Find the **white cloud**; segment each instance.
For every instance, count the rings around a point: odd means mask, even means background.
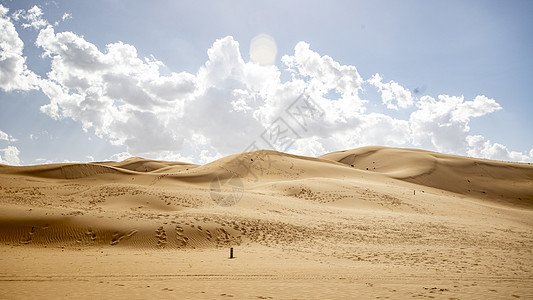
[[[54,162],[48,159],[42,158],[37,158],[36,160],[35,158],[35,163],[38,164],[50,164]]]
[[[70,19],[72,19],[72,14],[70,13],[64,13],[61,18],[61,20],[58,20],[54,22],[53,26],[55,27],[59,25],[60,23]]]
[[[0,131],[0,140],[10,141],[8,140],[10,140],[9,135],[1,130]]]
[[[330,57],[326,55],[322,56],[310,49],[309,44],[300,41],[295,47],[294,57],[286,55],[282,57],[282,61],[288,66],[289,70],[293,72],[293,77],[308,77],[307,84],[307,92],[312,96],[324,95],[333,90],[342,95],[341,101],[349,105],[348,109],[354,113],[363,112],[366,101],[362,101],[358,96],[358,93],[361,88],[363,81],[355,66],[341,65]]]
[[[18,140],[16,139],[4,132],[5,131],[0,130],[0,141],[2,140],[10,142],[14,142]]]
[[[19,157],[20,152],[18,148],[14,146],[9,145],[5,148],[0,148],[0,164],[15,165],[20,165],[21,161]],[[0,141],[4,141],[8,142],[8,143],[17,141],[18,140],[14,138],[5,132],[1,130],[0,131]]]
[[[469,122],[471,117],[479,117],[497,110],[501,108],[495,101],[484,96],[478,96],[472,101],[464,101],[464,97],[454,97],[446,95],[439,95],[437,100],[428,96],[421,97],[417,104],[418,109],[412,113],[409,120],[412,133],[411,138],[412,144],[427,149],[448,153],[454,153],[458,154],[465,152],[468,144],[466,138],[470,132]]]
[[[222,155],[218,153],[218,152],[214,154],[212,153],[208,150],[202,150],[200,154],[199,164],[205,164],[216,160],[222,158]]]
[[[26,65],[26,59],[23,55],[23,51],[24,43],[20,38],[11,20],[7,15],[8,9],[0,4],[0,89],[8,92],[14,90],[28,90],[36,88],[38,81],[38,76],[29,70]]]
[[[98,136],[107,138],[115,145],[126,145],[129,154],[161,159],[178,158],[203,163],[215,158],[242,151],[253,142],[259,148],[273,147],[277,150],[310,155],[371,144],[400,146],[409,144],[448,153],[466,153],[469,148],[467,138],[470,134],[469,120],[498,110],[501,106],[494,100],[481,95],[470,101],[464,101],[463,97],[439,95],[437,100],[428,96],[420,97],[408,121],[377,113],[366,113],[366,101],[358,97],[363,81],[355,66],[343,66],[328,56],[322,56],[311,50],[308,44],[301,42],[295,46],[294,55],[286,55],[281,59],[292,75],[291,81],[281,82],[279,69],[275,66],[264,66],[244,61],[239,49],[239,43],[230,36],[217,40],[208,51],[208,61],[194,74],[183,72],[162,76],[158,70],[163,64],[155,59],[139,58],[135,47],[120,42],[107,45],[105,53],[78,35],[70,32],[55,33],[51,26],[40,31],[36,42],[52,60],[52,69],[42,89],[52,101],[41,109],[53,118],[71,118],[80,122],[85,130],[93,129]],[[377,74],[367,81],[377,87],[382,94],[383,105],[394,109],[411,107],[415,100],[407,90],[393,81],[383,84],[381,75]],[[281,149],[264,139],[263,132],[278,120],[295,132],[291,138],[292,148]],[[298,105],[299,95],[308,95],[318,113],[301,124],[290,110]]]
[[[18,148],[14,146],[9,146],[6,148],[0,149],[0,164],[13,165],[17,166],[21,164],[21,161],[19,157],[20,152]]]
[[[477,95],[473,101],[468,101],[460,103],[457,107],[453,113],[452,119],[455,121],[463,121],[468,120],[472,117],[479,117],[493,112],[502,108],[494,99],[491,99],[483,95]]]
[[[487,141],[470,133],[469,120],[502,109],[496,101],[485,96],[478,96],[468,102],[461,97],[439,95],[437,99],[427,96],[417,98],[395,81],[383,82],[381,75],[376,74],[366,81],[380,91],[382,104],[390,109],[409,109],[412,113],[407,121],[381,113],[366,113],[367,101],[359,96],[363,82],[355,66],[343,65],[310,49],[310,45],[304,42],[296,44],[293,55],[284,55],[281,60],[287,69],[282,71],[276,65],[262,65],[244,61],[239,49],[239,43],[229,36],[215,41],[207,51],[208,60],[195,74],[184,72],[162,75],[160,71],[164,64],[154,58],[141,58],[134,46],[119,42],[109,44],[102,50],[73,32],[58,32],[42,18],[42,11],[36,6],[28,11],[18,11],[12,17],[25,21],[21,26],[41,29],[35,42],[51,60],[51,69],[46,79],[41,79],[27,69],[22,52],[24,45],[7,14],[8,10],[0,5],[0,88],[5,91],[33,89],[38,85],[51,102],[41,107],[42,112],[57,120],[68,118],[79,122],[86,131],[91,130],[114,145],[123,145],[127,151],[111,156],[111,160],[122,160],[131,156],[205,163],[225,155],[242,151],[252,144],[259,148],[271,148],[265,139],[265,131],[276,122],[281,122],[294,132],[289,149],[274,149],[306,155],[319,155],[327,152],[367,145],[415,146],[443,152],[515,160],[528,160],[531,156],[507,150],[505,146]],[[11,160],[17,162],[18,149],[11,147],[1,150],[10,154]],[[282,72],[288,72],[291,78],[283,83],[280,78]],[[13,139],[0,131],[0,140]],[[302,94],[309,98],[307,103],[300,98]],[[62,19],[67,20],[71,15],[65,14]]]
[[[114,154],[108,158],[108,160],[113,161],[119,162],[125,160],[129,158],[134,157],[134,156],[127,152],[122,152]]]
[[[61,21],[69,20],[67,19],[72,19],[72,14],[70,13],[64,13],[61,19],[63,20]]]
[[[93,129],[98,136],[109,138],[112,143],[119,145],[124,144],[134,152],[142,152],[173,149],[180,149],[184,133],[180,132],[184,103],[191,98],[196,88],[193,75],[186,73],[173,73],[168,76],[162,76],[158,73],[161,62],[148,59],[143,60],[138,57],[135,47],[120,42],[107,45],[105,53],[98,51],[97,47],[71,32],[55,33],[53,27],[49,26],[40,32],[36,42],[52,60],[52,69],[48,74],[49,81],[41,86],[44,93],[51,99],[50,103],[42,107],[42,111],[54,118],[71,118],[80,122],[85,130]]]
[[[119,162],[127,159],[133,157],[140,157],[150,159],[160,160],[167,161],[194,162],[195,160],[190,156],[184,156],[179,153],[172,151],[155,151],[153,152],[140,153],[135,155],[128,152],[122,152],[114,154],[107,158],[106,160]],[[199,156],[202,158],[205,153]],[[213,161],[211,160],[206,162]]]
[[[363,116],[364,122],[361,127],[360,139],[366,144],[391,145],[401,145],[405,144],[409,141],[410,131],[408,121],[396,119],[386,115],[374,113]]]
[[[352,126],[347,127],[343,130],[339,130],[331,133],[330,137],[321,140],[324,149],[324,153],[328,152],[337,151],[341,149],[350,149],[363,146],[374,145],[404,146],[408,143],[410,136],[410,130],[408,121],[393,118],[389,116],[377,113],[370,113],[358,117],[356,121],[352,122]]]
[[[45,27],[49,24],[43,17],[43,13],[40,7],[35,5],[31,9],[27,10],[18,10],[14,12],[12,16],[15,21],[26,21],[26,23],[22,23],[22,27],[27,28],[32,28],[36,30]]]
[[[467,136],[466,139],[469,147],[467,153],[470,156],[482,158],[506,161],[528,162],[533,161],[533,148],[528,155],[524,154],[520,152],[508,150],[506,146],[498,143],[493,143],[489,140],[485,140],[484,136],[477,135],[472,136]]]
[[[368,82],[378,88],[381,93],[382,102],[390,109],[398,110],[398,107],[403,108],[407,108],[413,104],[413,98],[410,91],[401,86],[397,83],[391,80],[390,82],[386,83],[382,83],[382,77],[378,74],[373,75],[368,81]]]

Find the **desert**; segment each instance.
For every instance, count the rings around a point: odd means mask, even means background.
[[[484,299],[533,299],[533,84],[533,0],[502,1],[286,0],[256,1],[106,0],[74,1],[0,0],[0,299]]]
[[[0,165],[0,299],[120,298],[135,299],[158,298],[189,299],[405,299],[409,298],[464,299],[533,299],[533,166],[529,163],[513,163],[442,154],[423,150],[370,146],[312,157],[294,155],[268,150],[259,150],[231,155],[203,165],[151,160],[135,157],[119,162],[70,163],[28,166]]]

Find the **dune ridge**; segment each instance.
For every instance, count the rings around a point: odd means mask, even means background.
[[[533,206],[533,165],[526,163],[516,163],[496,161],[442,154],[428,151],[411,149],[401,149],[382,147],[366,147],[357,149],[326,154],[320,157],[344,163],[359,169],[380,173],[398,179],[421,185],[472,196],[484,198],[489,197],[504,200],[510,203],[529,207]]]

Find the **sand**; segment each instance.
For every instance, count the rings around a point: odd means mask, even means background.
[[[201,166],[192,164],[131,158],[124,161],[15,167],[0,164],[0,299],[118,298],[137,299],[154,298],[191,299],[369,299],[383,298],[496,299],[533,299],[533,165],[468,158],[418,150],[377,147],[363,148],[331,153],[315,158],[264,150],[235,154]],[[234,248],[234,259],[229,258],[229,248]]]

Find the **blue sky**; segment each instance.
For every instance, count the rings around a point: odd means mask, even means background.
[[[17,164],[122,159],[130,155],[202,163],[247,149],[255,142],[257,148],[268,148],[261,136],[281,119],[298,133],[290,139],[290,147],[277,150],[306,155],[319,155],[327,152],[368,145],[382,145],[418,148],[456,154],[512,161],[533,161],[533,121],[529,114],[532,109],[533,39],[531,34],[533,6],[531,1],[267,1],[80,1],[4,1],[2,5],[0,76],[0,163]],[[250,40],[262,33],[270,35],[276,41],[277,53],[274,65],[261,65],[250,61]],[[295,125],[286,110],[304,92],[324,114],[302,128]]]

